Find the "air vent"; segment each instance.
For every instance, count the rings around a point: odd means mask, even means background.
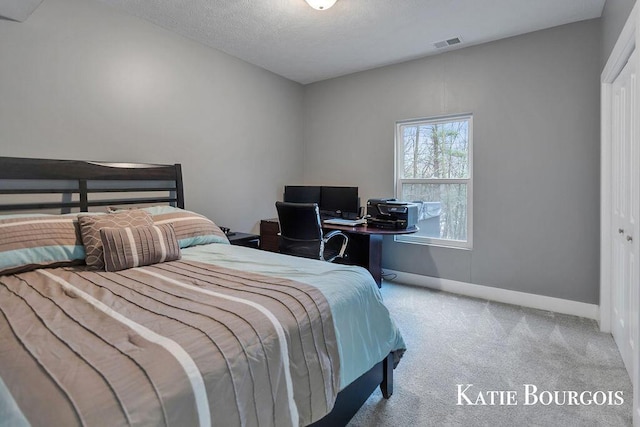
[[[438,49],[440,49],[458,44],[460,44],[462,41],[460,37],[455,37],[450,39],[433,43],[434,46]]]

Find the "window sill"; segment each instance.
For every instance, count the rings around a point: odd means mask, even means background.
[[[450,249],[469,250],[473,249],[471,242],[452,241],[431,239],[426,238],[422,237],[412,237],[409,235],[402,235],[400,236],[394,236],[394,241],[400,243],[412,244],[416,245],[436,247]]]

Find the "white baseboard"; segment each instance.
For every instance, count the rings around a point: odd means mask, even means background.
[[[397,276],[391,281],[434,289],[457,294],[526,307],[545,310],[592,319],[599,320],[599,305],[527,293],[499,288],[474,284],[398,271],[385,269],[384,274]]]

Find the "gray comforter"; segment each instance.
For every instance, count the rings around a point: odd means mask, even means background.
[[[114,273],[92,272],[77,268],[47,269],[0,277],[0,375],[11,396],[33,426],[110,425],[203,425],[290,426],[304,425],[319,419],[331,410],[340,385],[340,363],[331,311],[325,298],[315,287],[290,280],[264,276],[192,261],[177,261]]]

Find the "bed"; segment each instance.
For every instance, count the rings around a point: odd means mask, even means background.
[[[387,399],[393,392],[393,370],[405,350],[403,339],[383,303],[375,281],[365,269],[276,254],[230,244],[213,220],[185,209],[181,165],[129,164],[0,157],[0,420],[10,425],[189,425],[252,426],[345,425],[378,385]]]

